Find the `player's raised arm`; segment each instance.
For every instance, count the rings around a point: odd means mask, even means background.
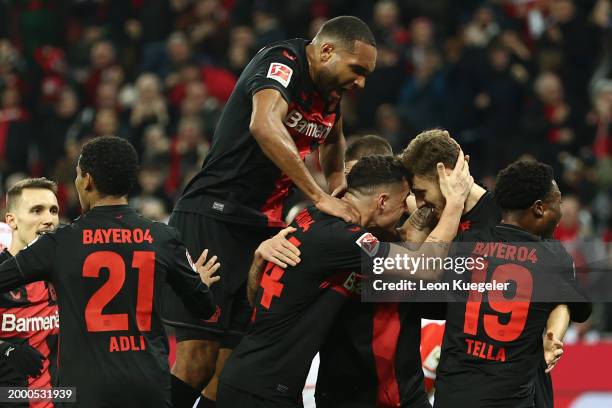
[[[8,259],[0,265],[0,292],[4,293],[5,292],[12,290],[26,283],[25,278],[22,273],[17,262],[14,257]]]
[[[42,280],[49,280],[49,273],[53,266],[53,262],[55,258],[55,239],[49,237],[54,233],[50,233],[41,236],[23,249],[13,257],[0,264],[0,293],[8,291],[27,283]]]
[[[358,220],[358,216],[350,206],[330,196],[319,187],[302,160],[293,140],[283,124],[283,120],[287,114],[288,108],[288,103],[279,91],[271,88],[265,88],[255,93],[253,97],[253,107],[249,129],[264,153],[277,166],[310,198],[320,210],[344,219],[349,222]]]
[[[412,211],[409,210],[411,215],[401,227],[396,229],[401,241],[411,243],[419,244],[425,241],[435,226],[434,223],[436,222],[434,209],[427,207],[421,207],[423,208],[418,208]],[[410,207],[408,200],[413,196],[409,196],[407,200],[407,205],[410,210]]]
[[[406,255],[410,256],[443,257],[447,255],[450,244],[456,235],[466,199],[474,182],[473,178],[470,174],[468,162],[464,157],[463,152],[460,152],[455,168],[447,172],[443,164],[439,162],[437,167],[441,191],[446,201],[444,209],[436,226],[426,238],[424,242],[431,244],[415,250],[409,249],[401,245],[391,244],[388,257],[393,258]],[[408,271],[400,269],[391,269],[386,272],[399,275],[406,278],[429,280],[439,280],[443,273],[443,268],[432,270],[425,268]]]
[[[343,194],[347,187],[346,178],[344,170],[345,166],[344,160],[344,156],[346,148],[346,141],[343,133],[342,118],[341,116],[335,124],[325,142],[320,148],[319,156],[322,169],[326,179],[331,195],[335,197]]]

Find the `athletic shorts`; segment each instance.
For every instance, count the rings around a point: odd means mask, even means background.
[[[546,364],[543,359],[536,371],[535,388],[535,408],[553,408],[554,404],[552,380],[550,375],[545,372],[546,368]]]
[[[240,407],[249,408],[303,408],[303,403],[300,401],[294,404],[287,405],[278,403],[278,402],[258,396],[220,381],[218,387],[216,405],[217,408],[236,408]]]
[[[174,327],[178,342],[188,340],[209,340],[219,342],[223,348],[233,349],[240,341],[250,320],[251,312],[246,293],[246,282],[255,249],[264,240],[275,234],[277,230],[223,222],[200,214],[174,210],[168,223],[177,229],[182,240],[194,261],[198,259],[204,249],[208,249],[209,258],[216,254],[221,265],[217,273],[222,279],[211,286],[217,310],[210,319],[206,320],[192,316],[183,303],[170,287],[166,285],[163,302],[163,322]]]

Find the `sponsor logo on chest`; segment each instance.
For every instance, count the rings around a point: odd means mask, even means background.
[[[329,115],[324,119],[319,115],[309,115],[296,108],[290,110],[286,117],[285,116],[284,124],[293,135],[299,135],[317,139],[325,140],[334,125],[335,115]]]
[[[17,317],[15,314],[5,313],[2,316],[1,331],[5,333],[10,332],[30,332],[44,330],[51,330],[55,328],[59,328],[59,315],[56,310],[54,314],[47,316]]]

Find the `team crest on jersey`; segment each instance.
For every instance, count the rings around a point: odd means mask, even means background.
[[[15,300],[20,301],[18,300],[22,300],[22,298],[20,289],[15,289],[17,290],[12,290],[9,292],[11,297]]]
[[[380,244],[377,238],[370,233],[365,233],[359,237],[356,241],[357,245],[363,249],[369,256],[374,256],[378,252],[379,244]]]
[[[459,226],[459,230],[460,232],[464,232],[470,230],[472,226],[472,222],[470,220],[466,220],[466,221],[460,223]]]
[[[271,63],[267,74],[267,78],[271,78],[279,82],[285,87],[289,86],[290,81],[293,71],[291,68],[284,64],[280,63]]]

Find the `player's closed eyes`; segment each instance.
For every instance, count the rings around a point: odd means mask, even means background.
[[[367,76],[370,72],[366,69],[358,65],[351,65],[351,67],[354,73],[358,75],[365,76]]]

